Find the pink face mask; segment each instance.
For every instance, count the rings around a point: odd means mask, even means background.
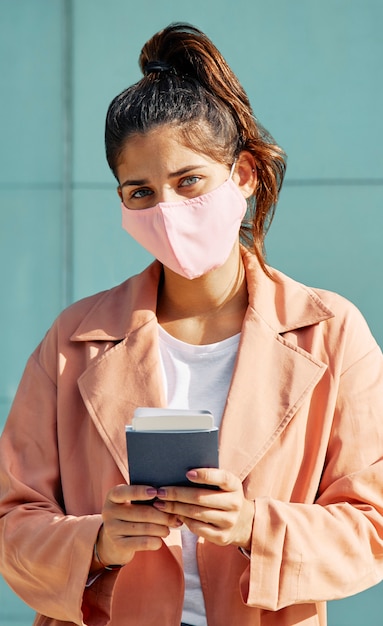
[[[238,236],[241,223],[246,211],[247,203],[236,184],[232,181],[231,174],[229,179],[213,191],[184,201],[160,203],[150,208],[139,210],[128,209],[122,203],[122,226],[131,236],[164,265],[180,275],[192,280],[223,265],[228,258]]]

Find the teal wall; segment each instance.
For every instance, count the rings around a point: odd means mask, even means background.
[[[258,118],[289,154],[288,171],[277,214],[268,237],[268,261],[303,282],[336,290],[358,304],[383,347],[383,295],[381,274],[383,266],[383,180],[382,121],[383,3],[379,0],[172,0],[71,0],[0,0],[0,74],[2,79],[0,102],[0,271],[2,346],[0,353],[0,427],[4,421],[26,359],[58,312],[69,302],[112,285],[142,268],[150,258],[120,229],[120,216],[114,181],[105,162],[103,148],[103,126],[107,105],[114,95],[139,77],[137,58],[143,42],[157,30],[171,21],[188,21],[204,29],[222,51],[247,90]],[[383,585],[329,606],[329,626],[382,626]],[[0,582],[0,626],[24,626],[31,623],[31,612]]]

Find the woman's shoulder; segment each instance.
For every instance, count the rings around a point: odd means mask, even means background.
[[[321,307],[330,313],[321,320],[318,320],[319,324],[317,329],[320,334],[327,337],[327,341],[336,345],[347,344],[350,351],[362,352],[376,349],[378,346],[364,315],[357,305],[340,293],[322,287],[310,286],[286,275],[278,270],[270,268],[271,276],[277,285],[276,290],[283,290],[285,303],[294,299],[285,295],[288,293],[293,295],[295,301],[300,299],[296,296],[302,289],[315,303],[320,303]]]
[[[296,293],[301,290],[313,299],[321,303],[336,316],[342,315],[354,315],[358,317],[364,317],[357,306],[345,296],[335,291],[323,287],[313,286],[292,277],[275,268],[268,267],[272,279],[277,286],[276,289],[281,289],[287,293]]]
[[[53,326],[56,326],[62,330],[66,328],[66,334],[72,335],[81,324],[91,315],[97,315],[97,311],[101,315],[106,304],[108,308],[116,306],[120,300],[128,297],[128,294],[133,277],[131,277],[120,284],[112,287],[84,297],[74,302],[61,311],[55,320]]]
[[[80,341],[85,340],[120,340],[125,336],[132,316],[134,312],[141,309],[150,308],[151,302],[155,303],[158,286],[159,271],[157,265],[153,263],[140,273],[132,276],[118,285],[80,299],[71,304],[62,311],[55,320],[49,332],[60,336],[62,340]]]

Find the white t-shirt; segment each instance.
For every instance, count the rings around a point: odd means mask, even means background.
[[[159,326],[159,342],[161,363],[168,408],[185,409],[206,409],[212,412],[216,426],[220,427],[222,417],[231,380],[240,338],[240,333],[216,343],[205,345],[194,345],[183,342],[168,334],[163,328]],[[197,626],[207,626],[204,601],[199,576],[196,555],[197,536],[190,532],[184,525],[181,529],[185,583],[185,594],[182,621]]]

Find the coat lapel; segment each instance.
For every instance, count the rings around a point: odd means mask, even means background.
[[[223,417],[220,435],[220,465],[243,479],[263,456],[275,440],[281,434],[302,404],[307,396],[324,374],[327,366],[284,337],[284,333],[309,326],[332,317],[332,313],[314,291],[270,268],[272,280],[264,274],[253,255],[242,249],[248,286],[249,306],[243,323],[240,346]]]
[[[243,327],[238,356],[222,422],[220,437],[220,465],[238,476],[243,480],[285,428],[302,404],[310,391],[322,377],[326,367],[323,363],[315,360],[304,351],[291,344],[270,329],[256,312],[248,311]]]
[[[161,270],[160,263],[154,263],[140,275],[134,277],[122,285],[108,292],[99,304],[93,309],[71,337],[72,341],[116,341],[116,345],[90,364],[80,377],[78,383],[81,395],[99,433],[113,457],[124,478],[128,480],[127,460],[125,434],[125,425],[131,422],[134,409],[138,406],[164,406],[165,401],[160,366],[158,344],[157,321],[155,314],[158,286]]]
[[[78,381],[80,391],[87,409],[107,447],[113,456],[124,478],[128,481],[125,433],[125,425],[131,422],[134,409],[138,406],[164,406],[164,398],[159,359],[156,319],[154,319],[138,331],[132,333],[125,339],[105,354],[103,358],[87,369]]]

